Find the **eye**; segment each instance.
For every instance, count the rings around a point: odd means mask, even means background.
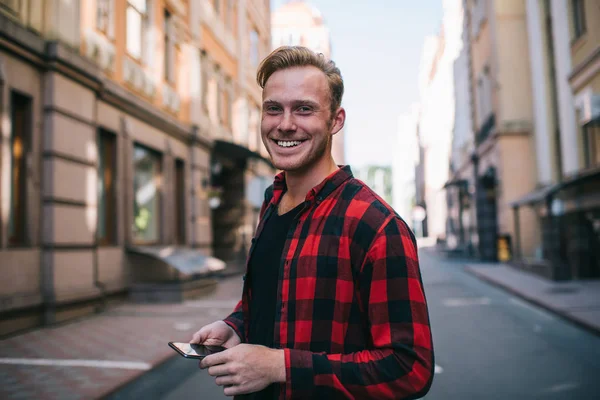
[[[277,106],[272,105],[265,107],[265,112],[269,114],[275,114],[280,112],[281,110],[281,108]]]
[[[297,108],[297,111],[301,113],[308,113],[312,112],[312,108],[308,106],[301,106]]]

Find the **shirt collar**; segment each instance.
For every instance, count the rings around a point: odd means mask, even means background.
[[[347,180],[352,178],[353,176],[351,169],[349,165],[339,166],[339,168],[327,177],[319,184],[311,189],[306,196],[305,201],[312,203],[318,203],[325,199],[330,194],[343,184]],[[277,206],[287,189],[284,172],[280,172],[275,178],[273,188],[273,196],[271,203]]]

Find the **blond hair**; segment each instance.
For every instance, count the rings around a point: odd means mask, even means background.
[[[344,88],[343,80],[339,69],[332,60],[327,60],[322,53],[316,53],[306,47],[298,46],[284,46],[276,49],[261,62],[257,74],[257,82],[263,90],[267,81],[273,73],[279,70],[295,67],[313,66],[321,70],[326,76],[330,91],[330,104],[332,117],[341,105]]]

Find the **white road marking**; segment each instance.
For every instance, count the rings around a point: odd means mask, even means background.
[[[86,367],[97,368],[118,369],[141,370],[149,370],[152,368],[151,364],[143,362],[112,361],[102,360],[65,359],[38,359],[16,358],[0,358],[0,364],[19,365],[42,366],[76,367]]]
[[[174,324],[174,328],[178,331],[188,331],[192,329],[192,324],[188,322],[179,322]]]
[[[447,307],[460,307],[478,305],[487,305],[491,304],[491,299],[484,297],[479,298],[449,298],[442,300],[442,304]]]
[[[576,389],[576,388],[580,387],[580,384],[573,382],[565,382],[565,383],[554,385],[541,391],[541,393],[555,393],[567,391]]]
[[[434,373],[437,374],[441,374],[443,372],[443,368],[440,366],[436,364],[434,369]]]
[[[537,308],[518,298],[510,298],[510,302],[520,307],[528,310],[549,321],[554,320],[554,318],[546,312]]]
[[[223,301],[213,300],[215,301],[199,300],[193,300],[191,301],[186,301],[185,306],[200,308],[206,308],[208,309],[219,308],[231,310],[237,305],[238,301],[225,300]]]

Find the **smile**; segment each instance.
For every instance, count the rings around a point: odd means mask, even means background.
[[[295,147],[303,143],[305,141],[296,141],[278,140],[274,140],[276,144],[280,147],[287,148]]]

